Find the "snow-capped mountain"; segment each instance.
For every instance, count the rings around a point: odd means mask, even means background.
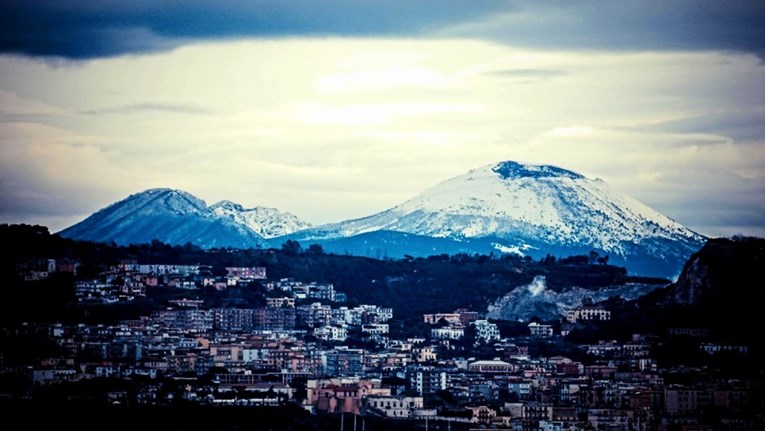
[[[274,208],[258,207],[247,209],[236,203],[230,201],[224,200],[210,207],[213,213],[223,218],[227,218],[236,223],[247,227],[258,234],[267,239],[285,235],[304,229],[310,228],[311,224],[301,220],[296,216],[288,212],[281,212]]]
[[[615,190],[599,179],[589,179],[577,173],[556,167],[543,165],[526,165],[511,161],[507,161],[478,168],[438,184],[406,202],[388,210],[368,217],[322,226],[299,233],[298,239],[321,241],[379,231],[390,231],[470,242],[494,237],[493,247],[498,251],[534,255],[540,253],[576,253],[596,250],[620,261],[649,259],[653,263],[668,263],[675,275],[687,257],[703,244],[703,237],[634,199]]]
[[[183,191],[167,189],[154,189],[133,195],[97,212],[83,221],[61,232],[64,237],[122,244],[149,242],[154,239],[171,244],[191,243],[203,247],[278,247],[289,238],[306,244],[319,243],[331,252],[393,257],[464,253],[513,253],[538,258],[549,255],[561,257],[595,251],[610,258],[609,263],[626,266],[633,273],[666,277],[676,276],[689,256],[701,247],[705,238],[632,198],[616,191],[600,180],[589,179],[577,173],[553,166],[528,165],[507,161],[478,168],[443,182],[402,204],[383,212],[359,219],[313,227],[291,214],[260,207],[246,209],[236,203],[224,201],[209,207],[201,200]]]
[[[155,239],[168,244],[179,245],[190,243],[204,248],[223,247],[246,248],[269,245],[262,235],[250,226],[266,226],[273,231],[279,226],[306,225],[291,215],[285,218],[285,222],[280,224],[278,212],[269,212],[266,219],[258,220],[253,213],[243,210],[247,217],[246,223],[226,213],[225,208],[242,208],[238,205],[226,201],[208,208],[204,201],[184,191],[164,188],[157,188],[134,194],[95,213],[83,221],[60,232],[62,236],[75,239],[103,242],[113,242],[123,245],[134,243],[148,243]],[[288,227],[282,227],[282,232],[289,232]]]

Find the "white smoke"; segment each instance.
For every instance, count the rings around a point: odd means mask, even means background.
[[[547,288],[546,278],[540,275],[535,277],[531,283],[517,287],[487,306],[487,317],[501,320],[522,321],[527,321],[535,316],[545,320],[552,320],[564,317],[567,311],[581,305],[586,297],[595,302],[603,301],[613,296],[619,296],[627,300],[632,300],[644,295],[657,287],[653,285],[635,283],[613,286],[605,286],[598,289],[586,289],[576,286],[565,287],[559,292]]]
[[[545,276],[540,275],[535,277],[531,283],[526,286],[527,289],[533,298],[545,292],[546,288],[546,280]]]

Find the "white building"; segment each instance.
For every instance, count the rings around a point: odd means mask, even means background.
[[[488,322],[488,320],[476,320],[470,323],[470,324],[474,326],[476,330],[476,340],[480,339],[487,343],[494,341],[498,341],[500,338],[500,333],[497,325],[492,323]]]
[[[441,328],[431,328],[431,337],[435,339],[449,339],[456,340],[464,337],[464,327],[445,327]]]
[[[595,320],[602,321],[607,321],[611,319],[611,312],[602,307],[594,306],[582,306],[568,311],[566,317],[567,321],[574,323],[580,320],[589,321]]]
[[[363,401],[366,408],[390,418],[411,418],[415,415],[415,411],[423,409],[423,397],[403,397],[379,395],[367,396]]]
[[[314,335],[319,339],[329,341],[345,341],[347,338],[347,331],[345,328],[336,326],[322,326],[314,329]]]
[[[295,308],[295,298],[289,297],[278,297],[276,298],[266,298],[268,308],[269,307],[284,307]]]
[[[374,335],[389,334],[389,325],[381,323],[376,323],[374,324],[366,324],[361,326],[362,333],[370,334]]]
[[[553,335],[553,330],[551,325],[544,324],[540,324],[536,322],[533,322],[528,325],[528,327],[531,333],[531,336],[536,337],[549,337]]]

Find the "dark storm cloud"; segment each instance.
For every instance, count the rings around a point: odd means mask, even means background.
[[[657,50],[680,49],[703,50],[728,50],[764,54],[765,2],[758,0],[655,0],[628,2],[597,0],[577,2],[565,1],[530,1],[388,0],[384,2],[337,0],[296,1],[292,0],[183,1],[177,0],[89,1],[5,0],[0,7],[0,51],[39,56],[57,56],[69,58],[90,58],[169,49],[191,40],[248,37],[320,36],[406,36],[449,35],[486,38],[500,43],[545,48],[576,49]]]
[[[498,0],[476,2],[449,0],[389,0],[383,3],[366,1],[336,0],[294,1],[289,0],[187,1],[167,0],[145,1],[89,1],[79,0],[56,2],[37,0],[13,0],[3,2],[0,8],[0,51],[40,56],[58,56],[70,58],[89,58],[166,49],[190,40],[268,36],[305,36],[316,35],[383,36],[389,35],[416,36],[428,30],[464,20],[476,19],[498,9],[505,2]]]
[[[89,203],[87,193],[78,194],[77,198],[73,198],[71,193],[63,187],[50,184],[51,181],[31,176],[21,168],[7,167],[0,176],[0,218],[7,219],[32,216],[39,217],[56,216],[78,214]]]
[[[516,7],[487,24],[458,27],[454,34],[478,36],[517,45],[542,48],[565,49],[633,50],[718,50],[754,53],[762,57],[765,53],[765,2],[758,0],[658,0],[630,1],[596,0],[575,2],[559,0],[530,2],[512,2]]]

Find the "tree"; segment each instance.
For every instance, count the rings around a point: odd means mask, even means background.
[[[307,250],[307,253],[313,255],[323,255],[324,253],[323,247],[319,244],[310,244]]]
[[[288,240],[284,243],[283,243],[281,248],[283,253],[288,256],[295,257],[299,256],[302,252],[302,248],[299,242],[294,240]]]

